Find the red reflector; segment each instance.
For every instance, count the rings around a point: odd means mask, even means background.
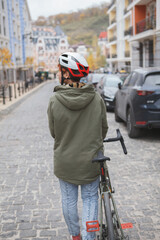
[[[125,223],[121,224],[122,229],[133,228],[133,224],[131,223]]]
[[[136,125],[144,125],[148,122],[144,121],[138,121],[137,120]]]
[[[92,232],[99,231],[99,223],[96,219],[95,221],[88,221],[86,222],[87,232]]]
[[[149,91],[137,90],[137,94],[140,96],[144,96],[149,95],[155,92],[153,91]]]
[[[104,171],[102,167],[101,170],[103,177],[104,175]]]

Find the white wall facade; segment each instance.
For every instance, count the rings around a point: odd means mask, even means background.
[[[1,0],[0,3],[0,48],[5,47],[5,48],[9,48],[9,30],[8,19],[7,15],[8,17],[7,6],[7,2],[5,0]]]

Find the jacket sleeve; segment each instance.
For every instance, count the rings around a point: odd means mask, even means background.
[[[47,111],[48,117],[49,129],[52,137],[55,138],[54,126],[54,122],[52,108],[53,102],[54,101],[50,100]]]
[[[102,132],[103,140],[105,138],[108,130],[108,124],[107,120],[106,107],[104,102],[102,98],[101,103],[102,101]]]

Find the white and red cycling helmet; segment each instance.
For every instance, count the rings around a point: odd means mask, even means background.
[[[87,62],[83,56],[78,53],[72,52],[67,52],[60,55],[59,60],[59,62],[60,66],[61,66],[68,70],[71,77],[73,79],[77,80],[88,75],[89,71],[89,67]]]

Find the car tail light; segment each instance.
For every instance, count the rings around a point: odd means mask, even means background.
[[[136,125],[146,125],[147,122],[145,121],[136,121]]]
[[[153,91],[147,91],[141,90],[137,90],[137,94],[140,96],[144,96],[149,95],[155,92]]]

